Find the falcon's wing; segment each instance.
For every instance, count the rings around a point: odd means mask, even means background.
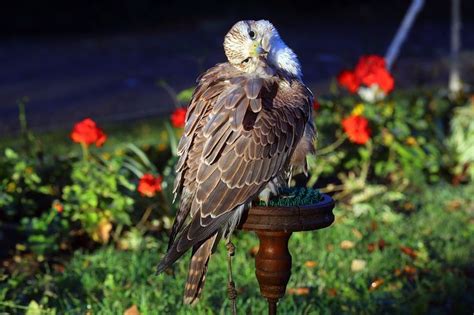
[[[265,79],[244,75],[206,82],[206,76],[201,79],[204,83],[198,87],[189,110],[184,135],[179,147],[181,156],[177,168],[178,175],[175,189],[176,193],[186,192],[187,186],[192,185],[192,196],[187,202],[188,209],[180,208],[172,233],[172,243],[167,255],[160,265],[159,271],[171,264],[192,246],[201,243],[215,233],[230,217],[235,208],[249,202],[265,187],[268,182],[283,171],[296,145],[303,135],[306,122],[310,117],[312,96],[308,89],[298,81],[281,83],[279,79]],[[191,217],[189,224],[182,228],[186,217]]]

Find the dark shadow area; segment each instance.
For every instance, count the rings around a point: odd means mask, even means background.
[[[267,18],[279,25],[292,24],[296,21],[304,20],[308,23],[317,21],[326,22],[341,19],[359,24],[398,22],[411,1],[395,1],[389,4],[373,0],[299,1],[254,1],[246,0],[235,2],[209,1],[152,1],[148,0],[100,1],[77,1],[55,1],[42,2],[32,1],[19,1],[4,3],[0,16],[1,33],[5,35],[33,35],[58,34],[69,35],[73,33],[97,33],[140,30],[148,28],[173,28],[198,24],[201,20],[213,20],[217,19],[238,20],[245,18]],[[448,21],[449,1],[427,1],[428,10],[421,16],[420,21]],[[462,9],[466,14],[474,11],[474,3],[463,0]]]
[[[390,5],[377,1],[333,1],[329,2],[279,1],[268,3],[245,1],[227,3],[215,1],[185,2],[130,1],[92,1],[52,2],[20,1],[3,4],[0,13],[0,59],[0,138],[19,129],[17,118],[17,101],[27,96],[27,116],[33,130],[40,131],[68,128],[73,122],[88,116],[107,122],[136,120],[169,113],[173,109],[172,101],[167,92],[157,85],[157,80],[163,80],[176,91],[193,86],[196,77],[206,69],[225,60],[222,48],[223,37],[233,23],[246,18],[264,18],[272,21],[285,41],[298,55],[301,61],[306,82],[317,95],[327,93],[330,82],[341,69],[352,66],[359,56],[368,53],[384,54],[411,1],[397,1]],[[398,88],[445,85],[447,81],[447,58],[449,54],[449,2],[428,0],[403,48],[394,69]],[[474,32],[474,2],[463,1],[463,48],[467,53],[474,48],[474,37],[466,35]],[[468,53],[462,68],[465,80],[471,83],[474,66]]]

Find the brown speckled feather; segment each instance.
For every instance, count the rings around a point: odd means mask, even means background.
[[[185,287],[184,300],[183,298],[185,304],[194,304],[198,302],[199,298],[205,282],[208,265],[209,260],[212,253],[213,248],[217,238],[217,232],[202,244],[198,246],[193,246],[193,254],[190,262],[188,275]]]
[[[191,302],[198,298],[202,285],[210,253],[208,239],[216,237],[216,233],[224,227],[239,206],[247,204],[274,178],[282,174],[287,168],[296,146],[303,137],[304,127],[311,116],[312,95],[304,85],[296,79],[288,81],[281,76],[276,76],[264,78],[244,73],[227,63],[213,67],[201,77],[188,110],[185,129],[178,148],[179,159],[176,170],[177,174],[174,190],[175,194],[181,196],[180,208],[177,214],[171,233],[168,253],[157,268],[159,272],[174,263],[184,252],[193,247],[206,262],[196,276],[189,276],[185,296],[185,301]],[[187,290],[193,286],[194,290]]]

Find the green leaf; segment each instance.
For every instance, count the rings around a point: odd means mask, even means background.
[[[6,148],[5,151],[5,155],[7,158],[8,159],[13,160],[18,159],[18,155],[15,151],[10,148]]]
[[[43,313],[41,307],[36,301],[32,300],[28,305],[25,315],[40,315]]]
[[[152,170],[155,170],[155,167],[150,161],[144,152],[135,145],[131,143],[130,143],[126,145],[126,149],[127,148],[137,155],[137,156],[146,167]]]
[[[179,103],[180,102],[182,104],[186,104],[190,102],[192,98],[193,93],[195,88],[193,87],[186,89],[178,93],[176,97]]]

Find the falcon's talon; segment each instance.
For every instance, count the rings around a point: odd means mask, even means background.
[[[266,188],[260,192],[259,197],[258,195],[259,200],[264,202],[267,206],[269,204],[270,196],[271,198],[271,193],[272,193],[270,189]]]
[[[235,252],[235,247],[233,243],[229,241],[226,245],[229,257],[230,256],[234,256]]]

